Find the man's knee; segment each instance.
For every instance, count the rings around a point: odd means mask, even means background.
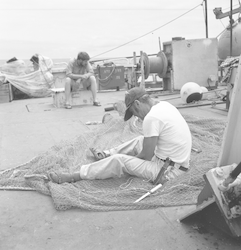
[[[123,156],[126,156],[122,154],[114,154],[108,157],[110,158],[112,162],[114,162],[118,164],[123,163]]]
[[[93,75],[89,77],[89,80],[91,84],[94,83],[95,85],[96,81],[95,75],[94,77]]]
[[[96,84],[96,80],[95,76],[90,76],[84,83],[85,86],[87,90],[92,90],[93,87],[94,89],[97,85]]]
[[[71,87],[71,80],[72,82],[71,78],[67,77],[65,81],[65,87]]]

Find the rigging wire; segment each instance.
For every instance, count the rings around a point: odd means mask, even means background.
[[[224,30],[219,33],[216,37],[217,38],[225,32],[226,28]]]
[[[132,40],[130,40],[130,41],[120,45],[116,47],[99,54],[96,55],[90,58],[92,59],[99,56],[107,53],[112,51],[129,44],[143,37],[152,33],[157,30],[162,28],[175,21],[185,15],[197,8],[201,5],[203,4],[203,0],[201,4],[199,4],[186,12],[177,17],[162,25],[156,28],[151,31],[140,36]]]
[[[201,4],[203,11],[204,19],[205,21],[205,10],[203,5],[204,1],[204,0],[203,1]]]
[[[222,34],[224,33],[227,28],[226,26],[225,29],[215,37],[217,38]],[[239,0],[238,0],[239,4],[232,5],[234,6],[232,7],[237,6],[239,5],[240,8],[241,5],[241,1]],[[234,23],[238,21],[240,17],[240,12],[238,16],[238,17],[234,22]],[[230,6],[229,8],[225,8],[224,10],[230,9]],[[223,27],[224,25],[221,20],[220,18],[221,23],[223,24]]]
[[[230,7],[226,7],[228,8],[224,8],[221,10],[225,11],[226,10],[230,10]],[[240,5],[240,0],[238,0],[239,2],[239,4],[236,4],[232,6],[235,7],[239,5]]]
[[[221,19],[219,19],[220,23],[222,24],[224,28],[226,28]]]
[[[228,26],[226,28],[224,25],[222,21],[220,20],[222,19],[219,19],[222,24],[225,28],[222,32],[217,35],[216,38],[217,38],[222,34],[224,33]],[[237,5],[241,6],[241,1],[239,0],[238,0],[239,4],[232,5],[234,6],[232,7],[237,6],[239,6]],[[234,22],[234,23],[239,20],[240,16],[240,12],[238,16],[238,17]],[[230,10],[230,6],[229,8],[225,8],[224,10]]]
[[[228,26],[223,30],[223,31],[216,36],[216,38],[217,38],[227,30]],[[234,23],[238,21],[239,18],[238,17],[235,21],[234,19]]]

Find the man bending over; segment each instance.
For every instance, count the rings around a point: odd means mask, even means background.
[[[71,174],[53,172],[49,173],[49,179],[56,183],[71,182],[75,182],[84,179],[103,179],[120,177],[127,174],[146,179],[150,181],[156,182],[158,174],[163,167],[167,157],[171,160],[164,176],[166,180],[172,179],[186,172],[189,168],[189,164],[192,142],[191,134],[187,123],[177,109],[172,105],[164,100],[158,103],[154,100],[141,88],[135,87],[128,91],[125,96],[125,102],[127,107],[124,119],[126,121],[132,117],[133,115],[143,120],[143,135],[131,140],[111,149],[102,151],[97,149],[90,149],[98,161],[90,164],[82,165],[78,171]]]

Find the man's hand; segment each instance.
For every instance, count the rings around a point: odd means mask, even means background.
[[[151,161],[151,160],[154,155],[155,148],[157,144],[158,138],[158,136],[155,136],[151,137],[144,137],[143,146],[143,148],[141,152],[137,157],[141,159]]]
[[[87,74],[82,74],[84,75],[80,75],[80,79],[83,80],[85,80],[89,78],[89,75]]]
[[[74,80],[79,80],[77,79],[84,80],[85,80],[89,78],[90,76],[90,74],[89,73],[80,75],[81,74],[75,74],[71,73],[67,75],[66,76]]]

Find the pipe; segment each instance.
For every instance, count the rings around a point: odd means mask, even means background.
[[[201,104],[193,105],[188,106],[190,105],[184,106],[180,106],[178,107],[179,106],[175,107],[178,109],[187,108],[197,107],[202,106],[208,106],[213,104],[211,103],[205,103]],[[222,104],[227,102],[219,101],[221,102],[216,102],[216,106],[218,104]]]
[[[230,57],[232,57],[232,32],[233,34],[232,30],[233,32],[232,21],[232,0],[230,0]]]
[[[208,38],[208,21],[207,8],[207,0],[205,0],[205,20],[206,34],[206,38]]]

